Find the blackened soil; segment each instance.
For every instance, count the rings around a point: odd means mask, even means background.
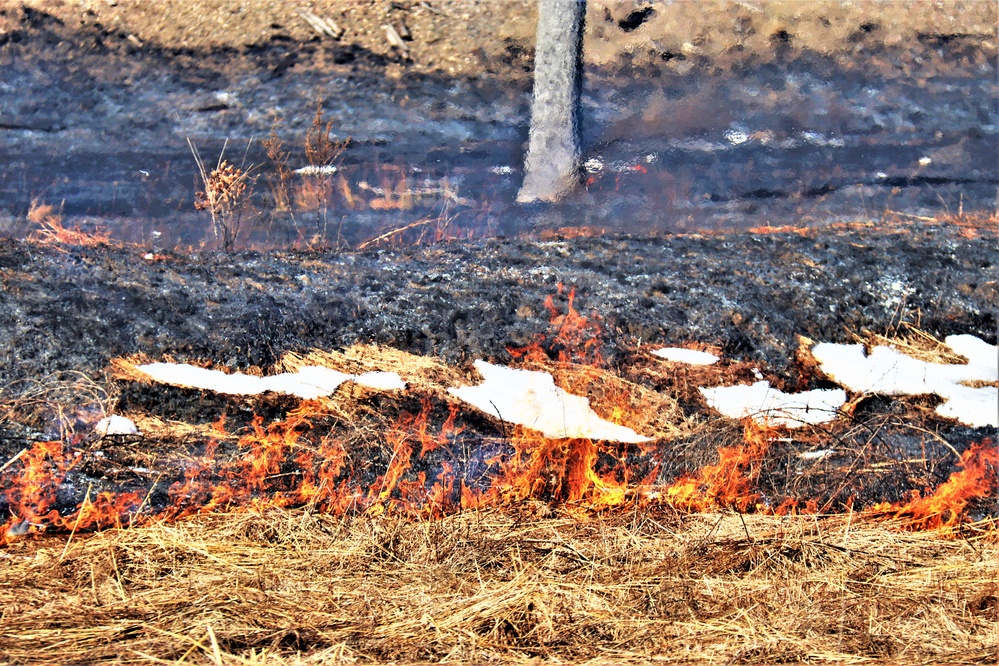
[[[15,240],[0,243],[0,385],[75,370],[99,379],[112,358],[137,353],[180,361],[212,361],[234,369],[272,366],[284,352],[341,348],[357,342],[376,343],[461,364],[479,358],[508,361],[507,347],[525,344],[547,330],[550,314],[542,304],[561,284],[576,289],[576,308],[584,315],[604,318],[606,352],[611,356],[640,344],[718,344],[730,358],[757,362],[795,388],[792,365],[800,334],[818,341],[847,341],[863,330],[887,333],[906,321],[938,336],[968,332],[995,344],[999,306],[997,232],[993,222],[975,229],[949,224],[861,225],[797,233],[578,238],[541,241],[500,239],[473,243],[359,253],[306,253],[288,252],[150,256],[134,246],[50,247]],[[565,310],[565,296],[555,301]]]
[[[818,226],[888,209],[930,218],[949,210],[993,212],[999,180],[995,3],[877,3],[812,2],[807,12],[777,3],[747,6],[729,2],[663,3],[637,11],[629,2],[592,2],[588,10],[582,124],[588,183],[553,212],[537,212],[515,204],[528,128],[536,3],[520,0],[445,0],[433,3],[329,0],[313,7],[347,29],[341,40],[319,39],[297,13],[301,2],[171,1],[98,3],[79,0],[0,1],[0,237],[27,235],[33,201],[58,207],[68,228],[105,226],[116,239],[173,248],[215,241],[193,205],[200,182],[187,140],[194,142],[209,165],[221,157],[251,166],[256,179],[239,246],[262,248],[304,246],[313,234],[354,245],[421,218],[440,214],[441,202],[429,196],[408,210],[376,208],[368,185],[407,184],[428,191],[446,182],[458,195],[447,212],[474,235],[586,224],[625,233],[744,229],[767,223]],[[336,137],[354,139],[338,166],[349,196],[331,192],[331,224],[313,228],[314,209],[304,200],[290,216],[272,187],[276,168],[259,141],[273,131],[283,140],[292,170],[306,165],[305,135],[320,96]],[[402,58],[387,45],[381,25],[401,21],[412,29],[411,59]]]

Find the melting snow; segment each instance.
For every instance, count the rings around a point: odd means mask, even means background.
[[[239,373],[228,374],[220,371],[201,368],[187,364],[153,363],[138,366],[138,369],[159,382],[176,386],[203,389],[233,395],[255,395],[270,391],[289,394],[305,399],[313,399],[333,393],[342,383],[350,381],[368,387],[383,390],[405,389],[406,385],[396,372],[370,372],[358,375],[342,373],[322,366],[306,366],[293,373],[283,373],[267,377],[261,377]]]
[[[98,436],[103,437],[111,435],[128,435],[137,434],[138,430],[134,422],[127,418],[115,415],[100,419],[94,427],[94,431]]]
[[[473,363],[485,381],[477,386],[449,388],[449,392],[480,410],[503,420],[533,429],[550,438],[581,438],[636,443],[650,440],[629,428],[604,420],[590,408],[588,399],[571,394],[556,386],[552,376],[545,372],[506,368],[479,360]]]
[[[999,426],[999,388],[992,386],[973,388],[962,384],[975,381],[992,382],[999,381],[999,354],[996,347],[972,335],[951,335],[943,342],[955,352],[969,359],[969,363],[960,365],[931,363],[912,358],[891,347],[879,346],[866,356],[863,345],[822,343],[815,345],[812,350],[813,356],[819,361],[822,372],[853,391],[864,393],[878,393],[890,395],[907,395],[936,394],[945,400],[936,410],[940,415],[956,419],[972,427]]]
[[[822,449],[818,450],[797,453],[799,459],[806,460],[821,460],[836,453],[835,449]]]
[[[337,167],[332,165],[308,165],[294,170],[294,173],[304,175],[331,175],[337,172]]]
[[[835,419],[846,400],[846,393],[841,389],[821,389],[792,394],[788,394],[771,387],[768,381],[760,381],[750,385],[745,385],[699,389],[710,407],[731,418],[751,417],[755,420],[774,425],[780,425],[792,428],[810,424],[824,423]]]
[[[693,350],[684,348],[662,348],[652,352],[652,354],[670,361],[679,362],[694,365],[708,365],[713,364],[719,360],[719,357],[706,352]]]

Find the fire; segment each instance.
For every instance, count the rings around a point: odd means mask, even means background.
[[[731,507],[743,512],[755,508],[760,496],[752,490],[760,471],[758,462],[769,449],[768,430],[747,418],[743,443],[732,447],[722,447],[718,449],[719,460],[717,464],[704,466],[695,473],[680,478],[664,491],[664,498],[671,504],[679,508],[699,512]]]
[[[741,443],[719,447],[716,461],[681,477],[664,487],[655,485],[661,471],[655,456],[662,443],[621,444],[577,438],[550,439],[519,425],[500,437],[476,437],[466,431],[468,423],[458,404],[445,397],[425,398],[415,411],[401,411],[393,423],[365,435],[363,452],[343,434],[342,417],[324,400],[305,400],[279,420],[268,423],[255,416],[235,443],[227,436],[224,416],[212,423],[200,454],[188,456],[180,478],[153,499],[153,492],[88,492],[75,506],[60,494],[60,487],[87,456],[76,449],[77,440],[40,442],[0,470],[0,494],[11,516],[0,527],[0,546],[21,535],[51,531],[73,532],[167,520],[214,511],[306,505],[336,515],[359,513],[437,517],[457,511],[488,507],[505,508],[525,502],[541,502],[571,511],[595,512],[660,503],[691,512],[730,510],[776,514],[819,512],[818,500],[789,498],[771,503],[757,487],[765,455],[782,431],[746,420]],[[966,513],[974,500],[996,495],[999,451],[990,439],[968,448],[951,477],[933,491],[915,492],[898,504],[878,504],[861,514],[914,529],[952,528],[968,520]],[[593,389],[604,375],[600,317],[581,315],[574,306],[575,291],[568,289],[563,313],[552,295],[544,303],[551,316],[549,334],[524,348],[510,351],[521,362],[555,370],[581,394]],[[599,390],[602,411],[625,423],[637,412],[626,387],[609,384]]]
[[[21,457],[22,471],[13,483],[4,483],[3,497],[14,512],[13,516],[0,527],[0,545],[6,543],[9,537],[39,532],[49,529],[69,531],[84,530],[121,525],[122,519],[142,504],[142,498],[134,492],[117,493],[101,492],[90,501],[89,494],[75,511],[63,514],[56,508],[58,488],[81,459],[57,440],[37,443]]]
[[[999,484],[996,479],[999,466],[999,448],[988,438],[969,447],[960,457],[958,465],[961,469],[952,473],[947,480],[925,497],[917,490],[912,491],[910,499],[906,502],[893,505],[885,503],[873,506],[869,511],[875,515],[882,515],[902,522],[907,526],[914,529],[952,528],[962,521],[964,511],[972,500],[996,495]]]
[[[531,344],[521,348],[508,348],[508,352],[516,359],[523,363],[546,364],[550,362],[549,352],[545,350],[546,346],[560,363],[577,363],[597,367],[604,365],[603,353],[602,328],[597,317],[590,318],[580,315],[574,306],[575,288],[571,288],[567,296],[567,311],[563,314],[558,311],[552,294],[546,297],[544,304],[550,314],[549,333],[537,337]],[[557,286],[557,295],[561,296],[566,291],[561,281]]]
[[[508,506],[532,499],[572,506],[584,506],[589,510],[599,510],[633,503],[640,496],[639,488],[650,485],[654,474],[649,474],[636,485],[631,484],[631,473],[628,466],[599,449],[596,443],[588,439],[570,439],[552,440],[546,439],[526,429],[518,428],[512,439],[513,453],[499,460],[499,471],[487,490],[479,493],[465,487],[462,499],[463,508],[479,508],[487,506]],[[599,462],[605,462],[607,469],[601,473],[597,471]]]

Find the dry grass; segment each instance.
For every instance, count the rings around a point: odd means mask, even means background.
[[[113,412],[117,399],[116,386],[99,384],[82,373],[64,372],[33,380],[14,382],[0,388],[0,425],[18,424],[21,428],[27,428],[33,433],[32,440],[42,435],[67,440],[77,434],[76,429],[81,426],[86,427]]]
[[[968,359],[954,352],[942,341],[925,331],[910,323],[901,322],[896,329],[883,334],[866,331],[861,335],[853,336],[856,341],[864,344],[868,351],[878,346],[885,346],[893,348],[906,355],[924,362],[939,364],[968,364]]]
[[[904,533],[854,517],[784,519],[730,514],[687,516],[662,510],[596,517],[563,513],[540,519],[526,505],[519,513],[471,512],[427,523],[386,517],[335,518],[302,510],[203,516],[176,523],[109,531],[83,537],[16,542],[0,555],[0,651],[7,663],[279,663],[428,662],[749,663],[808,662],[989,663],[999,658],[999,549],[994,532],[969,531],[957,540],[930,533]]]
[[[27,220],[36,227],[28,236],[29,241],[59,249],[63,246],[73,246],[90,247],[109,244],[110,240],[110,232],[99,228],[87,233],[78,227],[68,230],[63,224],[63,218],[61,210],[49,204],[42,203],[36,199],[32,201],[27,216]]]
[[[307,365],[317,365],[348,373],[359,373],[377,371],[398,373],[411,389],[429,392],[445,393],[448,387],[469,382],[468,376],[435,357],[417,355],[387,347],[369,344],[355,344],[341,352],[313,350],[305,354],[289,353],[282,357],[279,367],[281,371],[294,372]]]

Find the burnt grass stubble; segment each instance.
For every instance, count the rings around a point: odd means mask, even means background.
[[[199,391],[112,380],[111,359],[140,353],[151,360],[211,362],[235,371],[255,367],[269,373],[284,353],[342,349],[356,343],[375,343],[467,368],[476,357],[509,364],[509,347],[526,345],[548,331],[550,315],[542,303],[560,284],[576,288],[576,309],[601,323],[608,366],[625,377],[647,348],[695,342],[718,345],[727,359],[756,365],[775,386],[790,392],[831,386],[794,363],[800,334],[816,341],[849,342],[860,331],[891,332],[907,321],[938,337],[966,332],[996,343],[996,232],[987,228],[968,238],[955,226],[921,223],[891,226],[863,225],[796,233],[580,238],[556,240],[497,239],[410,249],[363,252],[300,252],[167,254],[151,261],[133,246],[51,247],[20,241],[0,241],[0,382],[7,405],[32,386],[70,380],[82,373],[117,396],[117,413],[143,412],[190,423],[208,424],[224,414],[230,431],[247,431],[254,413],[272,422],[299,403],[281,395],[238,400]],[[826,437],[842,453],[823,471],[802,474],[794,441],[772,447],[758,485],[764,497],[777,500],[789,494],[843,501],[852,494],[860,501],[899,500],[907,490],[936,486],[954,470],[955,455],[982,438],[996,436],[995,428],[970,428],[933,416],[934,398],[866,399],[851,419],[827,428]],[[94,440],[92,435],[76,445],[102,451],[100,459],[77,467],[60,492],[60,501],[72,507],[88,490],[149,488],[149,478],[126,471],[142,463],[143,448],[199,450],[193,441]],[[57,417],[56,405],[30,424],[10,418],[0,423],[0,459],[7,460],[34,440],[55,437],[69,418],[82,434],[100,407],[78,397]],[[741,436],[720,421],[714,430],[689,440],[664,443],[655,454],[664,482],[708,462],[718,446]],[[502,447],[503,427],[469,413],[460,418],[467,431],[451,445],[464,451]],[[347,471],[373,481],[384,469],[392,452],[361,445]],[[376,394],[361,397],[369,411],[385,411],[388,417],[420,411],[420,395],[391,398]],[[900,463],[844,482],[844,470],[882,461]],[[490,470],[468,459],[458,473],[483,482]],[[185,470],[163,457],[160,472],[177,481]],[[718,421],[701,402],[688,400],[682,409]],[[439,459],[432,456],[413,468],[433,478]],[[151,498],[154,505],[165,501],[166,478]],[[432,418],[439,425],[447,409],[435,403]],[[987,501],[974,510],[978,517],[995,511]],[[739,375],[732,384],[754,381]],[[565,311],[565,294],[555,302]]]

